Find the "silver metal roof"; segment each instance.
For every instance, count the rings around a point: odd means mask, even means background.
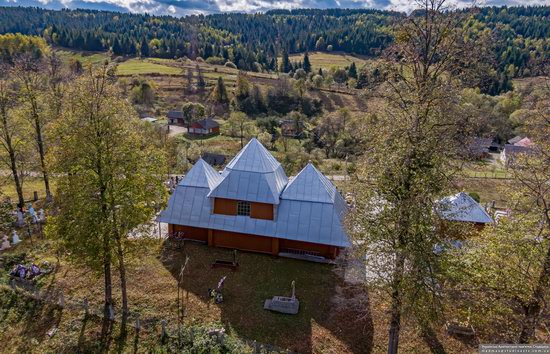
[[[493,219],[489,215],[482,206],[466,193],[460,192],[458,194],[444,198],[437,202],[436,210],[440,217],[446,220],[477,223],[492,223]]]
[[[262,173],[271,173],[278,169],[281,165],[261,143],[256,138],[252,138],[238,154],[231,160],[227,166],[227,169]]]
[[[221,176],[201,158],[178,186],[169,201],[167,209],[160,214],[159,221],[166,223],[227,231],[344,247],[350,247],[350,242],[342,226],[347,207],[345,201],[331,182],[312,165],[306,166],[291,182],[279,200],[279,196],[286,185],[288,180],[280,165],[258,141],[251,141],[243,150],[251,146],[255,151],[250,155],[241,151],[230,164],[238,169],[225,169]],[[212,213],[213,196],[233,199],[258,201],[271,200],[270,204],[276,204],[275,220],[254,219],[247,216],[231,216]],[[256,160],[258,164],[248,164],[251,160]],[[255,173],[243,168],[256,169]],[[262,149],[269,154],[270,158],[265,155]],[[257,153],[262,156],[258,161]],[[238,161],[242,158],[250,160]]]
[[[257,139],[253,138],[229,163],[224,170],[222,174],[223,180],[210,192],[209,197],[215,197],[273,204],[279,204],[279,197],[286,184],[288,183],[288,179],[281,165]]]
[[[342,227],[343,215],[341,208],[337,208],[334,204],[288,200],[282,200],[277,209],[275,220],[254,219],[247,216],[230,216],[212,213],[212,201],[207,196],[210,189],[201,187],[191,187],[178,185],[169,201],[167,209],[162,212],[159,218],[160,222],[180,225],[221,230],[256,235],[331,245],[342,247],[350,247],[350,242]]]
[[[309,162],[288,184],[284,190],[281,197],[283,199],[329,203],[333,203],[337,195],[339,195],[335,187],[327,177],[320,172]]]
[[[201,158],[200,158],[186,175],[184,179],[179,183],[180,186],[197,187],[202,187],[212,189],[223,180],[222,176],[207,163]]]

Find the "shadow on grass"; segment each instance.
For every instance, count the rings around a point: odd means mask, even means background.
[[[183,275],[182,287],[184,291],[196,295],[201,302],[188,309],[188,315],[196,318],[218,316],[228,330],[243,338],[298,352],[309,353],[320,350],[319,343],[325,348],[329,347],[335,352],[371,353],[373,343],[373,325],[369,310],[367,315],[356,321],[359,316],[351,310],[347,311],[345,306],[335,306],[334,301],[344,298],[351,293],[341,289],[347,289],[333,270],[333,266],[252,253],[242,252],[238,254],[239,269],[235,272],[222,268],[211,269],[210,264],[216,260],[231,260],[233,251],[226,249],[214,248],[187,242],[184,248],[178,251],[164,246],[162,257],[164,265],[177,280],[187,255],[190,259]],[[290,283],[296,281],[296,295],[300,302],[300,309],[297,316],[274,313],[263,309],[264,300],[276,295],[291,296]],[[206,290],[215,287],[222,276],[227,276],[223,292],[225,301],[221,304],[212,304]]]

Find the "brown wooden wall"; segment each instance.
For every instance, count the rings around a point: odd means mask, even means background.
[[[219,230],[215,230],[168,224],[169,232],[181,231],[185,232],[185,238],[193,239],[206,242],[211,246],[221,247],[278,255],[280,251],[290,250],[311,252],[329,259],[333,259],[338,256],[340,250],[338,247],[313,243],[274,238],[255,235],[238,233]]]
[[[274,216],[274,207],[272,204],[251,202],[250,213],[250,218],[273,220]],[[231,215],[237,215],[237,200],[228,199],[222,198],[215,198],[214,203],[214,214]]]
[[[237,201],[235,200],[220,198],[215,198],[214,203],[214,214],[233,215],[237,215]]]
[[[193,239],[195,240],[207,242],[208,240],[208,229],[192,227],[188,226],[176,225],[169,225],[172,227],[168,229],[172,229],[173,230],[169,232],[184,232],[184,238]]]
[[[258,219],[273,220],[274,216],[274,207],[272,204],[262,203],[258,203],[254,202],[252,203],[251,204],[251,212],[250,217]]]
[[[253,235],[236,233],[218,230],[213,230],[213,237],[212,246],[223,247],[264,253],[272,253],[272,238]]]

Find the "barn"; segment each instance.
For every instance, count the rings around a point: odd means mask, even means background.
[[[351,245],[343,226],[343,219],[347,210],[345,201],[334,185],[310,163],[290,181],[280,164],[255,137],[231,160],[222,173],[216,171],[201,158],[178,185],[169,201],[167,209],[160,214],[159,221],[168,224],[169,232],[183,232],[185,238],[202,241],[209,245],[269,254],[331,259],[337,257],[341,250]]]
[[[200,135],[212,135],[219,134],[219,124],[214,120],[210,118],[207,118],[202,120],[191,123],[191,124],[188,130],[189,134]]]

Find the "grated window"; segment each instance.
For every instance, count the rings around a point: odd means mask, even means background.
[[[244,201],[238,201],[237,206],[237,215],[246,216],[250,216],[250,202]]]

